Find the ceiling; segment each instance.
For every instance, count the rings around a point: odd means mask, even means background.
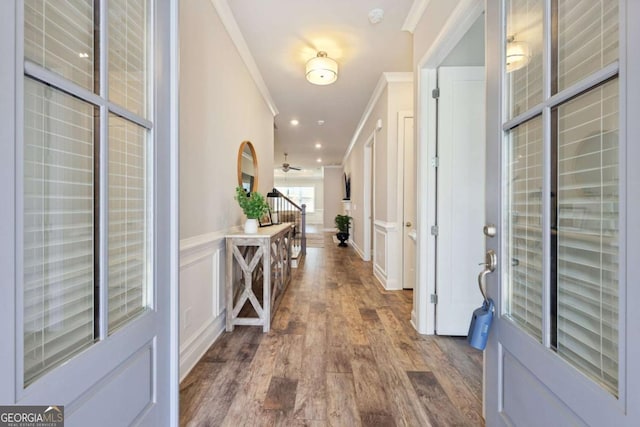
[[[415,0],[326,0],[320,1],[298,0],[228,0],[229,7],[278,112],[275,118],[275,164],[283,163],[285,151],[291,165],[308,169],[320,166],[341,164],[346,151],[355,133],[370,98],[383,72],[412,71],[412,35],[402,28]],[[322,50],[338,62],[338,80],[330,85],[318,87],[305,80],[305,63]],[[368,13],[375,8],[384,9],[384,19],[378,24],[369,23]],[[300,121],[296,127],[290,124],[292,118]],[[322,145],[321,149],[314,148],[317,143]],[[317,123],[323,119],[323,126]]]

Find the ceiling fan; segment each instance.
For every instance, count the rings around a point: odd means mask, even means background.
[[[300,171],[301,169],[302,168],[291,166],[287,161],[287,153],[284,153],[285,160],[284,161],[282,165],[282,170],[283,172],[287,172],[290,170],[295,170]]]

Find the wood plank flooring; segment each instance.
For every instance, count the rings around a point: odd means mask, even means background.
[[[180,401],[180,422],[182,426],[395,426],[484,426],[481,414],[482,354],[468,347],[464,338],[432,337],[418,335],[409,323],[412,301],[412,291],[384,291],[373,276],[371,263],[364,263],[351,248],[337,248],[329,234],[325,234],[325,248],[309,248],[306,258],[296,270],[273,321],[271,333],[263,334],[261,327],[237,326],[233,333],[223,333],[181,384]]]

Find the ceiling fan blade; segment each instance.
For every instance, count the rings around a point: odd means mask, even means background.
[[[303,170],[301,168],[297,167],[289,166],[289,168],[287,169],[296,170],[298,171]]]

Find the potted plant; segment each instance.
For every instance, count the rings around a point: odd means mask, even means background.
[[[350,224],[352,217],[347,215],[337,214],[334,220],[337,230],[338,228],[338,232],[336,235],[340,242],[338,246],[345,247],[348,245],[345,243],[349,237],[349,232]]]
[[[238,186],[236,189],[236,193],[235,200],[237,200],[239,205],[242,209],[247,218],[244,227],[244,232],[250,234],[257,233],[258,225],[258,219],[262,217],[268,210],[268,205],[264,197],[260,193],[252,192],[247,193],[242,187]]]

